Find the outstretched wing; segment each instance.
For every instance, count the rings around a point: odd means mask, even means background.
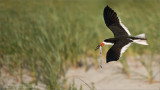
[[[113,32],[114,36],[114,37],[123,36],[121,35],[126,36],[127,36],[131,35],[127,28],[122,24],[120,18],[118,18],[118,17],[116,13],[117,12],[113,12],[115,11],[113,10],[108,6],[106,6],[104,10],[104,14],[103,12],[105,23],[109,29]]]
[[[131,44],[132,43],[128,43],[124,44],[120,44],[122,45],[118,44],[114,44],[109,50],[106,55],[106,61],[107,63],[111,61],[117,61],[122,55]]]

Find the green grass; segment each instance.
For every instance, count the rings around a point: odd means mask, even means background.
[[[61,76],[65,75],[67,68],[71,66],[76,66],[77,62],[84,57],[96,57],[97,53],[94,50],[97,45],[105,39],[113,36],[112,32],[105,26],[103,18],[103,10],[106,5],[108,5],[114,9],[118,14],[121,18],[124,25],[127,26],[133,36],[138,35],[136,34],[146,33],[150,46],[133,45],[129,49],[125,54],[133,53],[142,54],[149,52],[160,53],[160,48],[159,50],[160,43],[156,41],[160,39],[160,11],[159,13],[160,8],[159,4],[160,0],[138,0],[106,1],[97,1],[99,0],[94,1],[86,0],[88,1],[73,0],[69,1],[61,0],[22,0],[1,0],[0,3],[0,67],[7,67],[11,73],[15,71],[19,72],[18,74],[21,78],[23,68],[28,69],[31,73],[34,82],[41,81],[47,85],[47,89],[53,90],[54,89],[64,89],[63,85],[60,81]],[[103,52],[107,51],[109,47],[104,47]]]

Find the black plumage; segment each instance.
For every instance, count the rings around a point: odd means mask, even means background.
[[[118,37],[123,35],[124,36],[129,36],[129,35],[121,25],[120,22],[119,18],[117,16],[116,12],[115,12],[108,6],[106,6],[104,10],[104,13],[103,13],[106,26],[113,32],[114,36],[114,37]]]
[[[114,44],[108,51],[106,55],[106,61],[107,63],[111,61],[117,61],[121,55],[121,49],[125,46],[131,43],[132,42],[134,41],[130,40],[130,37],[126,36],[121,36],[123,37],[116,38],[112,38],[104,40],[106,42],[114,43]]]
[[[109,45],[113,44],[113,45],[108,51],[106,55],[106,61],[107,63],[111,61],[117,61],[122,55],[125,51],[133,42],[144,45],[148,45],[147,40],[146,42],[145,34],[141,34],[134,37],[132,37],[130,33],[126,27],[121,23],[120,19],[117,15],[115,11],[113,10],[108,6],[107,5],[104,9],[104,10],[103,14],[105,23],[108,28],[113,32],[114,36],[114,38],[105,39],[101,44],[96,47],[97,50],[101,45],[103,47],[105,45]]]

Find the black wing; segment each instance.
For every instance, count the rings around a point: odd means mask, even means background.
[[[111,61],[117,61],[122,55],[131,44],[130,42],[123,43],[119,42],[121,43],[115,43],[109,50],[106,55],[106,61],[107,63]]]
[[[105,23],[109,29],[113,32],[115,38],[116,37],[121,36],[121,35],[128,36],[130,35],[130,33],[126,27],[122,24],[116,13],[117,12],[113,12],[115,11],[110,8],[111,7],[106,6],[104,10],[104,14],[103,12]]]

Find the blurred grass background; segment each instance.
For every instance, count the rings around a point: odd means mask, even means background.
[[[68,67],[72,66],[76,67],[78,62],[82,59],[84,59],[87,57],[94,57],[96,62],[97,55],[100,52],[95,52],[94,50],[97,45],[105,39],[113,36],[112,32],[106,27],[103,18],[103,10],[106,5],[108,5],[116,11],[118,15],[121,19],[123,24],[128,28],[133,36],[143,33],[145,33],[149,42],[149,46],[136,45],[132,45],[127,51],[124,56],[149,53],[156,54],[160,54],[160,42],[156,40],[160,40],[160,11],[159,13],[160,8],[159,4],[160,0],[99,0],[101,1],[95,0],[94,1],[88,0],[68,0],[70,1],[62,0],[1,0],[0,3],[0,68],[7,67],[11,75],[15,70],[22,79],[22,69],[26,69],[30,71],[33,78],[33,82],[36,83],[40,81],[47,85],[47,89],[53,90],[54,89],[65,89],[64,81],[61,82],[61,76],[65,76],[65,71],[66,73]],[[102,52],[107,52],[109,47],[105,47]],[[105,53],[103,55],[105,58]]]

